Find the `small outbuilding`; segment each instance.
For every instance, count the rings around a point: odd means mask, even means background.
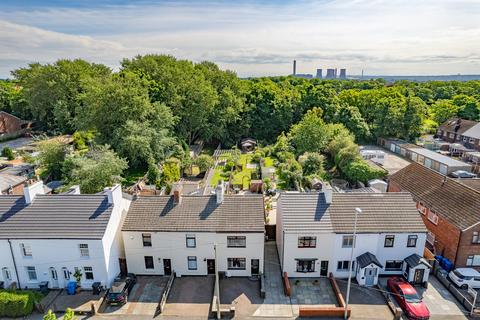
[[[255,139],[251,138],[243,138],[240,143],[242,151],[243,152],[253,152],[257,145],[257,141]]]
[[[357,264],[356,279],[359,285],[368,286],[372,286],[377,285],[378,281],[378,276],[380,272],[383,267],[381,263],[380,263],[375,255],[370,252],[365,252],[356,258]]]
[[[413,254],[404,259],[402,270],[404,276],[407,280],[407,281],[413,284],[421,284],[423,285],[428,282],[429,273],[430,273],[431,266],[426,259],[421,256],[417,254]]]

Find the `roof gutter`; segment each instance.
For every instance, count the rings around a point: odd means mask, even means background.
[[[21,288],[19,275],[18,272],[17,266],[15,258],[12,247],[11,240],[9,239],[6,240],[8,241],[11,254],[16,276],[18,285],[18,288]]]

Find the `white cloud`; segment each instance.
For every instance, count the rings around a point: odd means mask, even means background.
[[[59,58],[79,57],[116,67],[121,58],[147,53],[167,53],[197,61],[207,59],[234,70],[242,76],[290,73],[291,60],[297,59],[299,71],[313,73],[315,68],[346,67],[350,73],[358,73],[364,68],[368,74],[437,74],[480,73],[480,26],[477,19],[480,14],[480,2],[476,1],[392,0],[334,0],[330,1],[298,1],[281,4],[269,3],[174,3],[86,8],[49,8],[26,10],[4,10],[0,12],[0,77],[6,75],[6,68],[12,69],[18,66],[14,61],[53,61]]]

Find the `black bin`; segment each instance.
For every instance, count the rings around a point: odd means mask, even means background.
[[[0,281],[0,289],[4,289],[4,281]]]
[[[94,282],[92,285],[92,293],[95,295],[99,295],[101,293],[102,287],[100,282]]]
[[[41,281],[39,285],[39,289],[42,293],[43,294],[48,294],[49,289],[48,288],[48,281]]]

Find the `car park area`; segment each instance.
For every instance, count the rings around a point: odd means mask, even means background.
[[[128,297],[126,304],[118,305],[110,305],[104,302],[100,310],[101,314],[118,316],[123,315],[145,315],[154,316],[157,312],[159,301],[168,281],[168,277],[156,276],[137,276],[137,282],[133,287]]]

